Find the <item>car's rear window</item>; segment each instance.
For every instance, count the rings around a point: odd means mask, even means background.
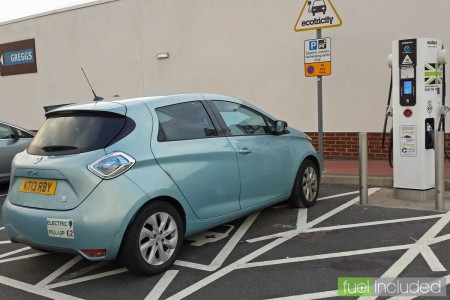
[[[113,113],[101,112],[71,112],[50,115],[33,140],[28,149],[28,153],[36,155],[63,155],[87,152],[104,148],[118,140],[118,137],[124,137],[124,131],[131,132],[134,127],[134,122],[125,116]],[[126,125],[128,123],[133,123],[131,127]]]

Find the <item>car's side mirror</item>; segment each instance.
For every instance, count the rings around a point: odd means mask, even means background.
[[[285,132],[288,125],[287,122],[279,120],[277,120],[276,123],[275,133],[278,134],[286,133]]]
[[[11,127],[12,133],[11,138],[15,141],[19,139],[20,135],[20,134],[16,129],[12,128]]]

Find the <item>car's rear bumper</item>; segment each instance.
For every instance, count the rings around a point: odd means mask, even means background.
[[[133,216],[147,196],[130,180],[124,176],[112,180],[103,182],[76,208],[66,211],[46,210],[20,206],[12,204],[7,198],[4,203],[2,211],[4,226],[11,240],[29,245],[36,248],[58,252],[62,252],[78,254],[90,260],[110,260],[115,259],[119,251],[122,239],[127,227]],[[71,220],[74,234],[73,238],[52,237],[49,233],[49,228],[47,223],[49,219]],[[107,255],[98,257],[87,256],[80,250],[92,250],[105,249]]]

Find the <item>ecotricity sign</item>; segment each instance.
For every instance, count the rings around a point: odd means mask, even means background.
[[[299,31],[312,30],[333,27],[337,27],[342,25],[342,21],[330,0],[307,0],[304,4],[294,28],[295,31]]]
[[[31,73],[37,73],[35,42],[35,40],[33,39],[26,40],[13,42],[2,44],[0,44],[0,75],[3,76]]]

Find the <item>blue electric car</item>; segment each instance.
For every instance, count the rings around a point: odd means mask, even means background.
[[[177,95],[71,105],[58,108],[47,113],[47,119],[26,151],[19,153],[13,161],[10,188],[2,209],[4,225],[12,241],[26,244],[37,249],[78,254],[90,260],[111,260],[117,257],[131,271],[138,274],[155,274],[168,269],[175,260],[185,237],[243,216],[288,199],[297,207],[309,207],[315,204],[319,192],[320,168],[317,155],[308,136],[290,127],[246,102],[226,96],[206,94]]]

